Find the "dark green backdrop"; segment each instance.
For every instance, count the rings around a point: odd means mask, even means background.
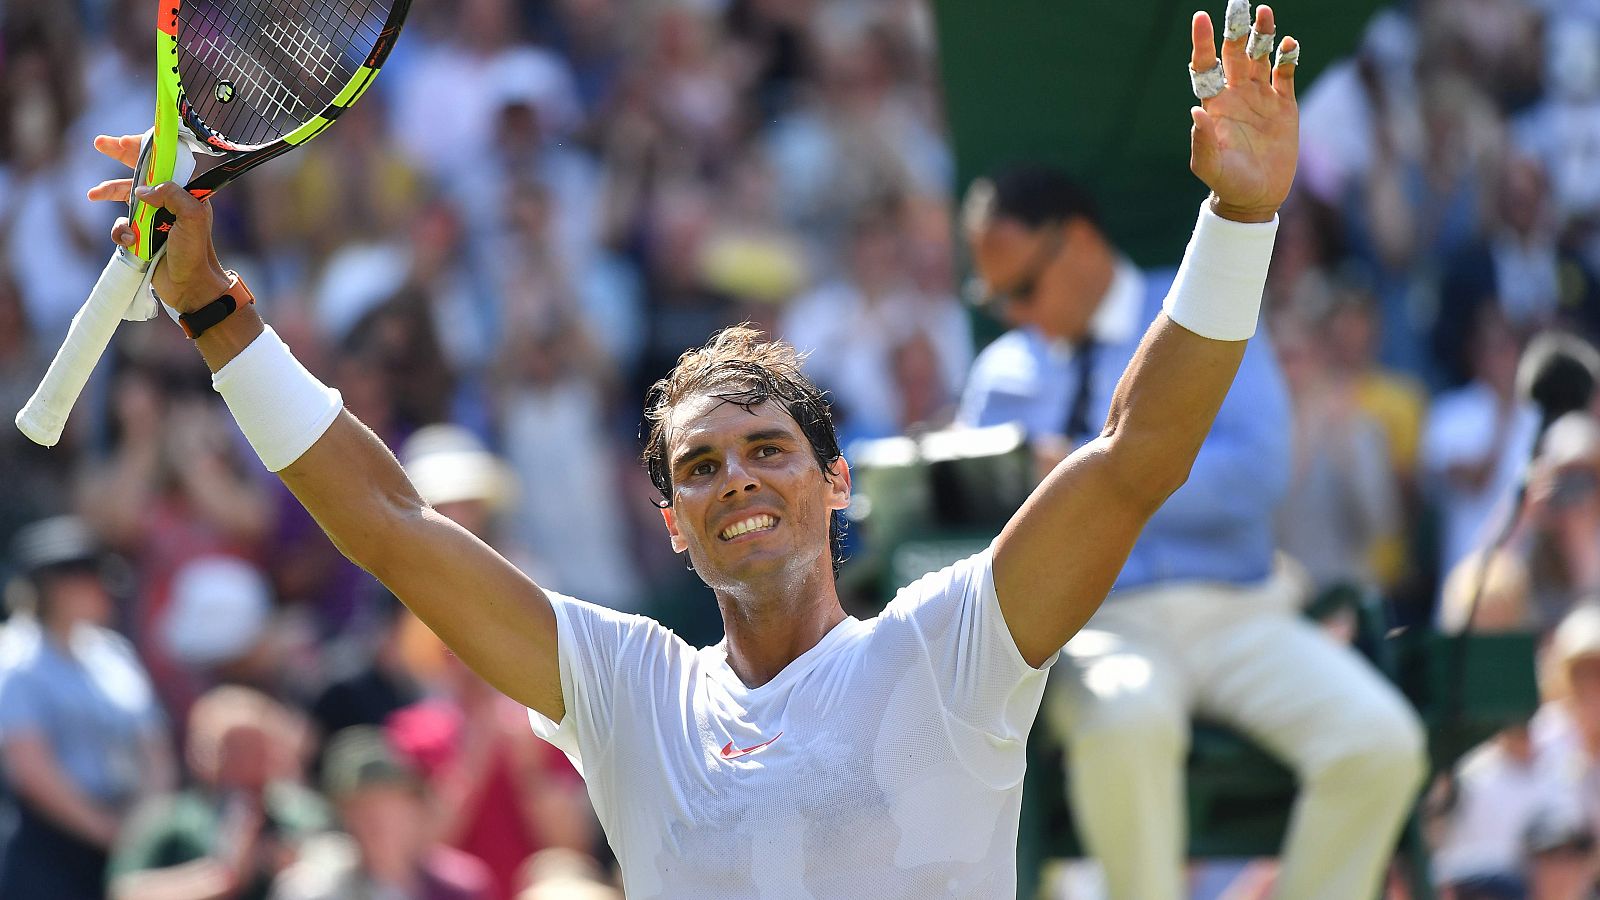
[[[939,37],[939,56],[960,187],[1000,164],[1026,159],[1053,161],[1075,173],[1100,200],[1111,236],[1141,265],[1176,264],[1189,234],[1204,187],[1188,170],[1189,107],[1194,104],[1187,77],[1191,0],[932,0]],[[1325,64],[1351,53],[1378,0],[1288,0],[1274,5],[1281,33],[1293,34],[1306,45],[1296,86],[1301,94]],[[1220,30],[1223,9],[1220,1],[1210,14]]]

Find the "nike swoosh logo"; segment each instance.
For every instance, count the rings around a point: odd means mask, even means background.
[[[722,748],[721,754],[724,759],[735,759],[758,751],[770,745],[782,736],[783,731],[767,741],[748,748],[737,749],[731,740]]]

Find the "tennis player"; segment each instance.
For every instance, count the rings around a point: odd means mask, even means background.
[[[294,359],[211,249],[209,209],[171,183],[138,190],[177,215],[156,289],[181,313],[246,438],[348,556],[380,579],[481,676],[530,709],[533,728],[578,763],[633,898],[1012,898],[1025,743],[1055,654],[1100,605],[1147,518],[1181,485],[1254,332],[1279,206],[1290,188],[1297,152],[1293,40],[1284,38],[1272,63],[1273,13],[1262,5],[1252,24],[1245,0],[1236,0],[1219,61],[1208,15],[1193,19],[1192,169],[1211,189],[1174,288],[1123,377],[1102,433],[1055,468],[987,550],[907,587],[873,620],[848,618],[838,600],[830,536],[852,488],[826,403],[802,374],[793,349],[737,327],[688,353],[650,395],[647,465],[658,489],[668,538],[713,590],[727,633],[718,645],[695,649],[650,619],[617,613],[542,589],[485,545],[422,502],[387,448]],[[137,141],[102,138],[101,149],[131,164]],[[131,185],[121,180],[90,191],[95,199],[124,199]]]

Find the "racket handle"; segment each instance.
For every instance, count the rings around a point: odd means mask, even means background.
[[[143,285],[145,266],[137,257],[118,251],[112,255],[89,297],[72,319],[66,337],[34,394],[17,414],[15,424],[28,438],[43,446],[53,446],[59,441],[67,417],[98,361],[106,349],[125,311]]]

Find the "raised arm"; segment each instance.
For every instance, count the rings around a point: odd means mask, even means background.
[[[1293,180],[1299,130],[1292,75],[1299,45],[1286,37],[1279,46],[1279,64],[1247,54],[1249,11],[1245,0],[1236,0],[1229,8],[1230,25],[1220,61],[1228,85],[1214,94],[1206,83],[1217,61],[1212,23],[1205,12],[1194,15],[1192,68],[1203,105],[1193,108],[1191,168],[1212,190],[1164,312],[1148,331],[1117,386],[1104,431],[1053,469],[1009,523],[995,543],[994,579],[1002,612],[1025,660],[1039,666],[1085,624],[1109,591],[1145,523],[1171,493],[1183,484],[1239,366],[1254,326],[1275,227],[1275,215]],[[1272,9],[1261,5],[1255,15],[1254,31],[1270,36],[1276,28]],[[1256,43],[1270,48],[1271,37]]]
[[[250,305],[203,332],[196,341],[224,396],[254,446],[345,555],[378,578],[474,670],[503,693],[559,722],[564,714],[558,668],[556,619],[549,600],[541,589],[495,551],[423,502],[389,449],[290,358]],[[211,244],[211,209],[173,183],[139,189],[143,200],[165,206],[177,216],[156,279],[157,292],[180,313],[200,308],[230,290],[232,279],[224,273]],[[131,166],[136,156],[138,138],[98,138],[98,149]],[[97,200],[125,200],[132,185],[126,179],[99,184],[88,196]],[[124,221],[118,224],[113,238],[124,245],[133,238]],[[331,403],[320,422],[309,406]],[[303,432],[308,448],[294,444],[296,431]]]

